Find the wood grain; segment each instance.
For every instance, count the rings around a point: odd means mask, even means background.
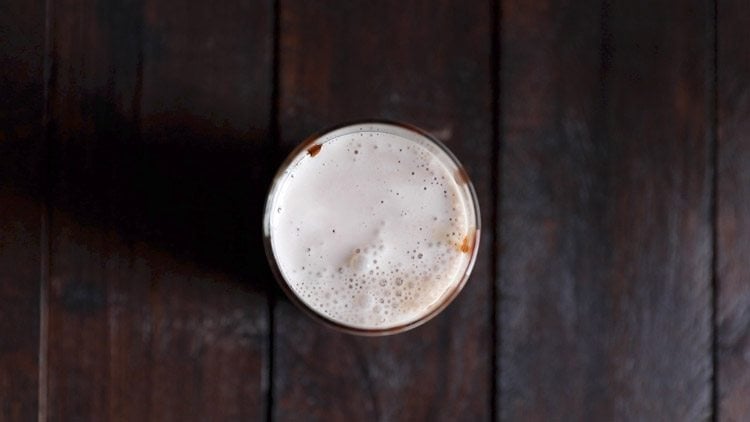
[[[682,2],[582,1],[549,0],[534,2],[507,0],[502,5],[501,84],[502,136],[499,281],[500,290],[499,401],[502,420],[706,420],[711,412],[711,184],[709,96],[711,46],[706,41],[709,6],[699,1]]]
[[[478,190],[485,226],[489,228],[493,205],[491,187],[492,163],[490,64],[490,5],[483,2],[325,2],[285,1],[280,3],[280,96],[279,119],[283,151],[287,151],[310,134],[331,125],[362,118],[388,118],[415,124],[433,132],[451,147],[465,165]],[[387,338],[365,339],[337,333],[310,320],[287,301],[279,301],[275,314],[274,415],[278,420],[482,420],[490,419],[491,375],[491,230],[485,231],[474,274],[459,298],[440,317],[413,331]]]
[[[193,0],[126,2],[56,0],[52,9],[53,71],[51,96],[53,156],[53,180],[49,317],[49,417],[54,420],[258,420],[265,412],[268,325],[265,289],[269,276],[264,264],[259,224],[267,171],[263,160],[269,144],[268,132],[271,90],[271,2],[226,1],[216,5]]]
[[[744,41],[750,22],[750,4],[742,1],[723,1],[718,3],[718,118],[717,215],[717,339],[718,351],[717,360],[718,398],[717,421],[744,421],[750,418],[750,322],[750,216],[750,55]]]
[[[0,5],[0,102],[0,421],[23,421],[36,419],[38,414],[39,346],[39,301],[42,247],[40,234],[43,209],[43,171],[44,55],[44,1],[11,0]]]

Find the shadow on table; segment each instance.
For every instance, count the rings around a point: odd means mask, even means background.
[[[101,98],[92,98],[81,112],[84,121],[52,119],[48,128],[46,147],[30,148],[27,143],[10,140],[1,149],[19,155],[47,155],[47,159],[30,160],[39,164],[38,175],[28,174],[39,179],[39,183],[33,183],[20,171],[0,172],[0,183],[41,203],[46,197],[53,212],[52,231],[61,230],[53,216],[61,213],[83,227],[107,234],[114,233],[128,244],[144,242],[150,247],[166,252],[188,267],[228,274],[233,278],[254,284],[253,288],[267,288],[272,278],[265,259],[261,231],[261,223],[265,199],[271,176],[280,160],[267,129],[253,129],[241,132],[225,125],[217,125],[211,120],[179,111],[147,115],[143,119],[129,118],[116,111],[109,101]]]

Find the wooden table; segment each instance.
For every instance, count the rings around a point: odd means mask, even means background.
[[[0,6],[0,420],[127,420],[432,421],[521,420],[750,421],[750,4],[745,0],[612,0],[394,1],[4,0]],[[410,332],[386,338],[359,338],[330,331],[307,318],[282,296],[271,278],[262,249],[260,223],[268,181],[284,155],[306,135],[342,121],[368,117],[394,119],[422,126],[443,140],[465,164],[479,193],[485,227],[474,275],[457,301],[431,323]]]

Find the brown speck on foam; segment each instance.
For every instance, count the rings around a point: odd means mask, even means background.
[[[308,154],[312,157],[314,157],[319,153],[322,148],[322,145],[320,144],[315,144],[313,145],[307,149]]]
[[[459,250],[464,253],[468,253],[471,252],[473,245],[473,239],[470,239],[470,235],[465,235],[467,236],[464,236],[463,240],[460,246],[459,245]]]
[[[469,180],[469,177],[466,171],[462,168],[458,168],[456,171],[454,176],[457,183],[460,184],[467,184]]]

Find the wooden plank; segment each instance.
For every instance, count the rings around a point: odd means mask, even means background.
[[[747,29],[750,25],[750,3],[738,0],[718,2],[718,139],[717,194],[717,373],[718,386],[717,421],[742,421],[750,418],[750,366],[748,362],[750,351],[750,234],[750,56],[746,47]]]
[[[271,2],[250,3],[234,0],[213,4],[190,0],[179,1],[111,2],[57,0],[54,5],[52,119],[55,150],[49,326],[49,411],[51,420],[258,420],[265,412],[268,327],[265,286],[269,278],[264,261],[260,231],[262,199],[267,185],[264,155],[267,150],[271,89]]]
[[[389,118],[415,124],[435,133],[455,152],[467,168],[477,188],[486,227],[490,227],[493,204],[491,188],[492,160],[490,65],[491,48],[490,5],[485,2],[326,2],[286,1],[280,3],[280,132],[285,153],[311,133],[337,123],[364,118]],[[475,272],[459,298],[438,318],[413,331],[386,338],[365,339],[337,333],[312,321],[284,299],[279,302],[275,313],[274,416],[280,420],[488,420],[491,412],[491,230],[485,230]]]
[[[43,145],[45,13],[44,1],[11,0],[0,5],[0,99],[0,421],[17,421],[34,420],[38,416],[40,293],[41,238],[43,206]]]
[[[711,412],[711,182],[709,102],[708,90],[711,50],[706,38],[709,8],[701,1],[540,1],[506,0],[502,6],[501,82],[502,138],[500,221],[500,373],[499,404],[503,420],[706,420]]]

